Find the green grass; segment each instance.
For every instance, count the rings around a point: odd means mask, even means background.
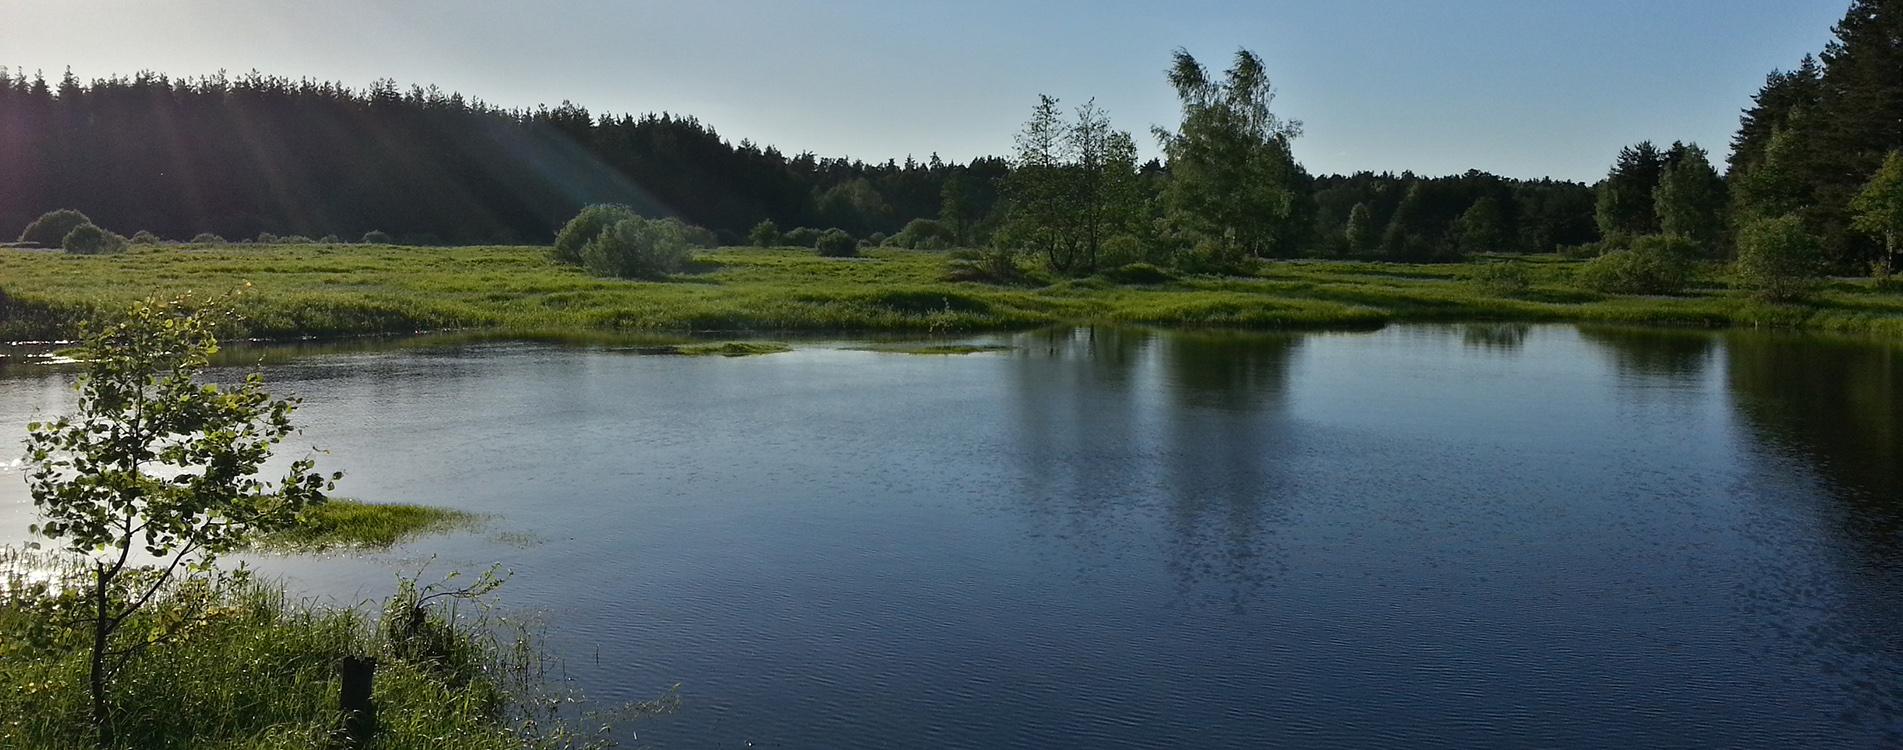
[[[281,588],[248,580],[195,597],[177,586],[129,627],[165,619],[190,622],[176,637],[139,651],[110,691],[121,746],[153,750],[276,750],[333,747],[332,733],[342,725],[338,711],[338,663],[344,655],[377,657],[378,750],[575,747],[560,741],[544,708],[562,697],[549,693],[544,664],[523,630],[491,615],[486,607],[424,605],[418,628],[399,633],[379,627],[362,610],[322,608],[290,601]],[[0,750],[79,750],[94,747],[88,694],[88,648],[81,630],[59,624],[72,618],[77,600],[61,595],[58,587],[0,586]],[[0,585],[9,582],[6,552],[0,551]],[[525,731],[523,719],[540,718],[539,729]]]
[[[481,522],[480,516],[448,509],[416,506],[367,504],[347,499],[332,499],[308,511],[303,521],[297,528],[264,536],[251,544],[255,550],[278,552],[323,551],[335,548],[366,549],[386,549],[398,543],[423,534],[446,532],[457,528],[473,526]]]
[[[1421,265],[1380,263],[1276,262],[1247,277],[1162,275],[1131,285],[1100,276],[1035,286],[948,282],[952,259],[942,254],[876,248],[860,258],[824,258],[800,249],[727,248],[698,255],[688,270],[662,283],[601,279],[548,261],[546,248],[493,246],[443,248],[352,245],[167,246],[140,247],[120,256],[75,256],[0,249],[0,338],[22,340],[70,337],[74,322],[96,310],[118,310],[141,296],[239,291],[235,303],[245,320],[236,335],[276,339],[451,329],[506,336],[893,331],[948,333],[1072,324],[1121,323],[1174,327],[1303,328],[1382,325],[1402,321],[1581,321],[1706,326],[1779,326],[1903,335],[1903,294],[1875,292],[1860,284],[1833,283],[1806,305],[1765,305],[1726,288],[1719,269],[1707,268],[1692,293],[1674,297],[1606,295],[1578,289],[1571,281],[1581,262],[1551,256],[1509,261],[1524,264],[1523,285],[1491,291],[1470,264]]]

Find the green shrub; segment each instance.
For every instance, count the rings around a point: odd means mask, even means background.
[[[316,243],[328,245],[337,244],[341,244],[342,242],[341,238],[334,234],[328,234],[316,240]]]
[[[1099,275],[1106,279],[1120,284],[1135,285],[1151,285],[1165,283],[1175,278],[1171,273],[1148,263],[1136,262],[1126,264],[1103,272]]]
[[[782,240],[785,245],[797,247],[815,248],[823,233],[818,229],[807,227],[800,227],[785,233]]]
[[[125,238],[87,222],[74,228],[63,239],[61,246],[66,252],[74,254],[108,254],[124,252],[129,242]]]
[[[884,232],[875,232],[867,237],[867,243],[873,247],[879,247],[884,245],[889,238]]]
[[[1871,262],[1871,287],[1873,291],[1882,292],[1903,292],[1903,277],[1896,275],[1887,262],[1883,260]]]
[[[395,238],[384,232],[376,230],[372,230],[364,234],[361,240],[362,244],[390,245],[395,243]]]
[[[1520,293],[1525,291],[1531,287],[1532,279],[1530,272],[1524,264],[1512,261],[1476,264],[1465,276],[1483,291],[1499,295]]]
[[[45,247],[62,247],[64,238],[79,226],[92,224],[91,220],[79,211],[70,209],[60,209],[43,214],[24,230],[18,241]]]
[[[782,234],[776,223],[769,219],[760,222],[753,227],[748,236],[748,241],[752,246],[765,248],[779,245],[782,240]]]
[[[1622,249],[1614,249],[1587,263],[1579,269],[1575,278],[1578,286],[1603,293],[1626,294],[1669,295],[1681,293],[1690,283],[1697,269],[1693,260],[1699,249],[1690,241],[1674,237],[1646,236],[1631,239]]]
[[[649,220],[636,217],[623,220],[607,228],[581,249],[580,255],[583,267],[595,274],[625,278],[660,278],[677,270],[689,258],[690,250],[679,223],[666,220]]]
[[[706,249],[717,249],[720,245],[719,238],[714,232],[706,228],[672,219],[668,221],[673,221],[680,227],[684,237],[690,246]]]
[[[267,232],[262,232],[257,236],[255,241],[259,244],[280,244],[281,237],[273,233]]]
[[[145,230],[141,230],[128,240],[129,244],[138,245],[154,245],[158,244],[163,240],[154,234]]]
[[[196,235],[192,238],[191,242],[195,244],[228,244],[227,240],[219,235],[207,232],[203,232]]]
[[[1112,268],[1142,263],[1146,260],[1144,246],[1140,238],[1127,234],[1119,234],[1104,241],[1099,252],[1099,267]]]
[[[852,257],[858,255],[858,241],[849,234],[838,228],[831,228],[821,235],[815,246],[820,255],[830,257]]]
[[[1738,256],[1733,266],[1734,280],[1739,287],[1751,290],[1760,298],[1770,301],[1799,301],[1809,296],[1818,283],[1821,266],[1821,244],[1804,226],[1799,217],[1788,215],[1782,217],[1753,219],[1742,227],[1737,240]]]
[[[552,252],[553,259],[559,262],[585,265],[583,254],[584,249],[607,230],[621,222],[639,218],[632,209],[626,206],[611,204],[594,204],[585,207],[561,229],[556,238]]]
[[[900,247],[923,250],[940,250],[948,248],[956,244],[956,233],[941,222],[933,219],[913,219],[896,235],[890,238],[889,244]]]

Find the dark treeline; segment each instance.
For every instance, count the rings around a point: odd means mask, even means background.
[[[1340,257],[1372,257],[1404,261],[1454,260],[1472,252],[1550,252],[1561,246],[1586,245],[1600,239],[1594,223],[1595,200],[1592,185],[1546,179],[1535,181],[1508,179],[1476,170],[1462,175],[1423,179],[1410,172],[1320,177],[1314,181],[1317,222],[1317,254]]]
[[[14,235],[35,216],[57,208],[78,208],[100,225],[125,233],[142,230],[177,239],[208,231],[238,240],[263,234],[357,237],[375,229],[412,242],[545,242],[585,204],[622,203],[650,216],[673,216],[714,230],[727,242],[739,242],[753,224],[767,218],[783,226],[837,226],[859,235],[895,232],[913,217],[939,218],[948,185],[961,221],[981,224],[997,204],[997,182],[1009,168],[998,158],[952,166],[938,161],[871,164],[727,142],[692,116],[596,116],[578,105],[507,110],[432,87],[403,90],[387,79],[361,91],[334,83],[253,74],[180,79],[149,73],[82,83],[69,74],[56,83],[0,69],[0,234]]]

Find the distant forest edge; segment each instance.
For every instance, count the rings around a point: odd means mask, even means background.
[[[744,141],[732,145],[692,116],[597,116],[579,105],[504,110],[455,93],[379,80],[367,89],[258,74],[177,79],[149,72],[82,83],[69,73],[57,83],[0,68],[0,220],[0,236],[10,238],[44,212],[71,207],[114,231],[183,239],[207,232],[236,240],[267,235],[358,238],[373,230],[410,244],[546,244],[583,205],[616,202],[649,216],[672,216],[712,230],[723,244],[740,244],[763,219],[782,227],[840,228],[858,238],[896,234],[913,219],[936,219],[967,228],[967,242],[985,238],[1006,219],[1001,193],[1013,167],[1006,157],[989,157],[952,165],[937,158],[869,163],[783,152]],[[1421,225],[1410,233],[1438,242],[1452,233],[1455,221],[1481,197],[1498,201],[1511,249],[1539,251],[1595,241],[1593,189],[1579,183],[1515,180],[1473,172],[1439,179],[1373,173],[1315,178],[1303,199],[1317,229],[1284,251],[1338,256],[1350,252],[1350,215],[1357,204],[1369,205],[1372,220],[1386,227],[1414,191],[1407,216]],[[1167,167],[1153,159],[1139,170],[1154,193],[1167,177]]]
[[[1169,75],[1186,112],[1181,132],[1156,131],[1171,159],[1135,165],[1128,135],[1110,128],[1107,114],[1086,102],[1072,124],[1047,96],[1018,136],[1018,153],[949,165],[937,157],[868,163],[727,140],[690,115],[596,115],[578,104],[507,110],[453,93],[381,80],[367,88],[258,74],[178,78],[152,73],[82,82],[69,72],[57,82],[0,67],[0,238],[54,209],[78,209],[106,229],[182,240],[205,232],[233,240],[273,236],[390,238],[408,244],[546,244],[584,205],[608,203],[712,230],[705,243],[744,244],[755,227],[833,229],[876,243],[921,219],[934,219],[933,244],[1017,246],[1064,272],[1096,270],[1100,248],[1137,247],[1114,257],[1185,258],[1198,246],[1233,255],[1442,261],[1477,252],[1541,252],[1597,244],[1584,255],[1622,249],[1633,239],[1662,235],[1682,241],[1710,261],[1734,257],[1742,231],[1769,221],[1790,221],[1816,242],[1818,258],[1841,272],[1897,261],[1903,209],[1890,207],[1903,192],[1879,167],[1903,146],[1903,0],[1855,0],[1821,55],[1772,74],[1743,116],[1722,176],[1696,144],[1638,144],[1622,151],[1600,183],[1509,179],[1477,171],[1437,178],[1391,173],[1312,177],[1293,159],[1288,146],[1301,127],[1270,114],[1267,74],[1246,50],[1219,83],[1182,51]]]

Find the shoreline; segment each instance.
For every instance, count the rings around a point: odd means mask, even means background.
[[[1718,266],[1706,266],[1693,293],[1670,297],[1601,294],[1575,288],[1570,279],[1581,263],[1555,256],[1512,256],[1530,279],[1517,290],[1490,290],[1470,275],[1482,263],[1412,264],[1325,260],[1270,261],[1248,276],[1172,274],[1154,284],[1119,284],[1102,275],[1005,286],[947,279],[954,261],[944,254],[876,248],[855,259],[824,258],[800,248],[724,248],[696,255],[692,270],[659,283],[600,279],[548,261],[546,248],[523,246],[413,247],[349,245],[158,245],[111,257],[0,251],[0,342],[7,346],[56,345],[93,311],[117,309],[139,298],[183,293],[228,293],[243,323],[225,339],[266,346],[370,337],[460,335],[489,339],[650,338],[661,344],[713,339],[858,335],[960,335],[1065,326],[1140,326],[1174,329],[1292,330],[1363,329],[1406,323],[1586,323],[1699,328],[1770,328],[1839,332],[1903,340],[1903,293],[1877,292],[1853,280],[1826,280],[1808,304],[1768,304],[1725,288]]]

